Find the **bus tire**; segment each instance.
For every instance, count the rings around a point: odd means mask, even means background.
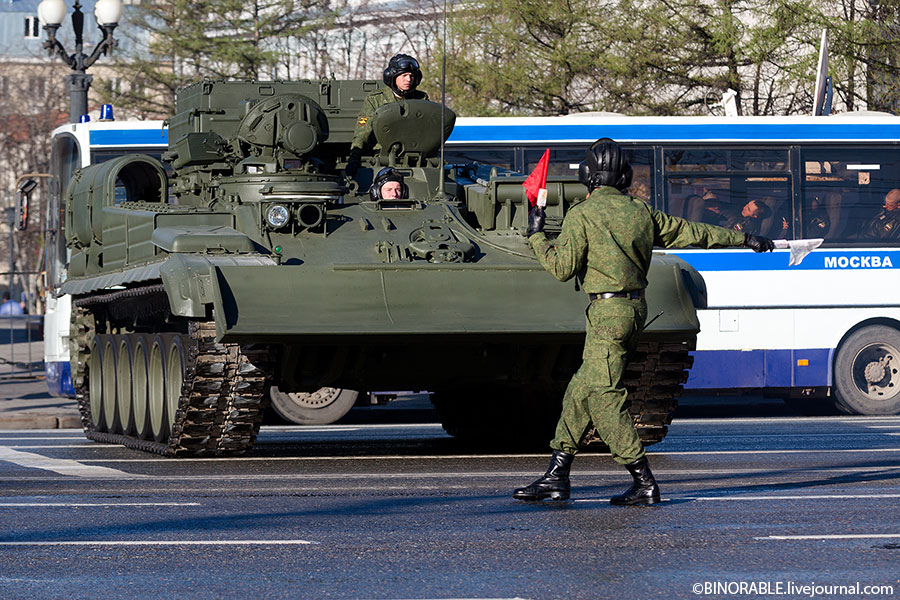
[[[900,415],[900,330],[884,325],[872,325],[860,329],[851,334],[838,348],[834,364],[834,380],[835,402],[838,408],[851,414],[868,415]]]
[[[325,425],[333,423],[345,416],[355,404],[359,395],[357,391],[348,389],[323,387],[315,392],[308,393],[296,392],[281,392],[277,386],[271,386],[270,391],[271,405],[276,414],[288,422],[300,425]]]

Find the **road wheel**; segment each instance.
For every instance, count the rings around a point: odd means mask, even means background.
[[[313,393],[290,392],[281,392],[277,386],[271,386],[270,391],[272,407],[279,416],[292,423],[303,425],[323,425],[333,423],[343,417],[354,405],[359,394],[357,391],[340,388],[323,387]]]
[[[132,377],[133,361],[131,336],[126,335],[117,337],[117,390],[117,397],[119,421],[122,433],[129,435],[133,434],[135,430],[132,390]]]
[[[110,433],[121,433],[117,408],[117,354],[112,335],[99,336],[103,345],[102,370],[103,383],[102,388],[102,399],[104,418],[107,429]]]
[[[166,345],[161,336],[156,336],[150,348],[149,361],[149,373],[148,398],[151,434],[154,441],[161,442],[167,441],[169,433],[169,426],[167,418],[166,395]]]
[[[93,427],[96,431],[106,431],[106,424],[104,419],[103,406],[103,352],[104,346],[102,336],[94,336],[91,346],[91,350],[88,363],[88,389],[90,405],[90,410]]]
[[[150,430],[149,403],[148,399],[149,391],[149,357],[148,338],[142,335],[136,335],[134,339],[132,378],[132,399],[135,433],[139,439],[149,439]]]
[[[862,328],[850,335],[838,349],[834,366],[834,384],[836,405],[843,410],[852,414],[869,415],[889,415],[900,414],[900,331],[888,326],[876,325]]]
[[[166,365],[166,392],[167,424],[171,432],[181,399],[185,373],[185,351],[183,342],[180,336],[174,336],[169,341]]]

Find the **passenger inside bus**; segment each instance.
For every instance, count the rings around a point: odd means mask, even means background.
[[[810,201],[808,207],[804,208],[805,231],[804,236],[811,238],[823,238],[827,240],[840,238],[845,226],[845,221],[841,215],[842,194],[832,191],[824,193],[809,195]]]
[[[763,199],[747,201],[738,211],[717,200],[710,199],[705,201],[702,221],[708,223],[744,232],[753,235],[758,234],[761,230],[763,221],[772,217],[772,210]]]
[[[900,189],[894,188],[887,193],[884,199],[884,203],[880,211],[866,224],[861,237],[868,240],[890,240],[895,241],[900,239]]]

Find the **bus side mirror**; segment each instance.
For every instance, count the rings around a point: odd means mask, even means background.
[[[15,226],[18,231],[23,231],[27,229],[28,221],[28,214],[29,202],[31,195],[37,186],[37,180],[29,178],[20,181],[17,187],[16,216],[15,214]]]

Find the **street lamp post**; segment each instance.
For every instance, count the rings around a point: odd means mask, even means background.
[[[38,7],[38,16],[48,37],[43,46],[51,56],[55,53],[75,72],[66,77],[70,96],[70,122],[78,122],[83,114],[88,114],[88,92],[92,79],[91,75],[86,74],[86,70],[103,54],[110,54],[117,44],[112,35],[122,14],[122,0],[99,0],[95,3],[94,14],[98,25],[103,33],[103,37],[88,56],[83,51],[83,35],[84,18],[79,0],[75,0],[73,13],[71,18],[75,39],[75,52],[70,55],[55,36],[67,12],[65,0],[42,0]]]

